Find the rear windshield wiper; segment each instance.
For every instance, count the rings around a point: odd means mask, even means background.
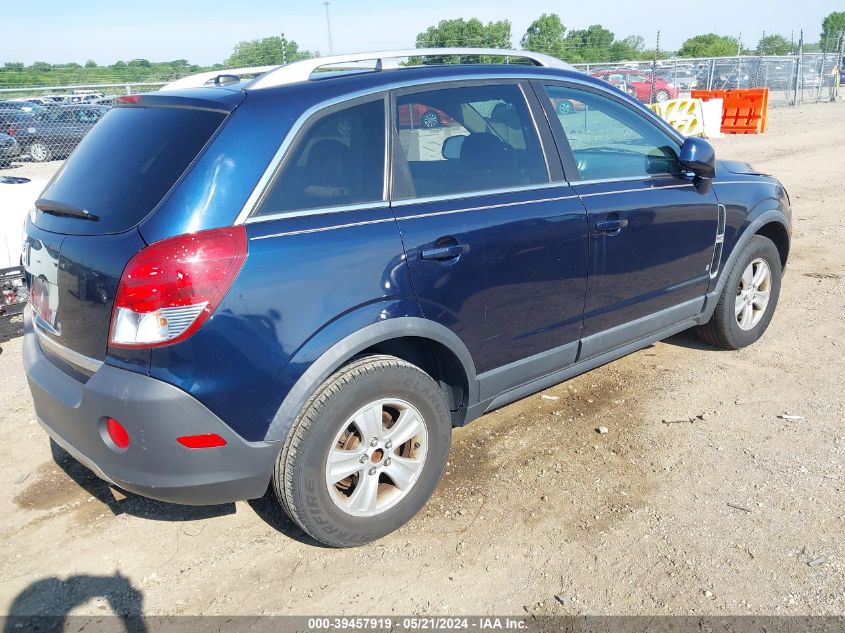
[[[87,210],[63,203],[42,198],[35,201],[35,206],[44,213],[59,216],[76,218],[94,221],[99,221],[99,216],[92,214]]]

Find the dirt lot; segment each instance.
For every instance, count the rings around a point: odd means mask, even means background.
[[[768,134],[714,140],[719,155],[743,159],[781,177],[791,194],[795,216],[794,246],[777,313],[763,341],[740,352],[713,351],[685,333],[544,392],[500,410],[455,433],[450,467],[433,500],[409,525],[373,545],[341,552],[309,543],[269,499],[209,508],[186,508],[135,498],[114,502],[106,486],[65,455],[52,456],[48,439],[35,422],[21,365],[21,338],[3,342],[0,427],[0,613],[107,613],[112,609],[149,614],[381,614],[400,613],[592,614],[845,614],[845,399],[841,393],[845,373],[845,225],[843,221],[845,103],[773,110]],[[779,419],[785,413],[802,416],[798,421]]]

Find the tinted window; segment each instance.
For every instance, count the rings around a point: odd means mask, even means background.
[[[444,195],[543,183],[549,180],[544,157],[524,96],[517,85],[506,85],[447,88],[398,96],[396,100],[394,158],[394,176],[393,197],[397,199]]]
[[[97,122],[101,118],[102,114],[100,111],[92,108],[93,109],[89,109],[77,110],[75,113],[76,120],[81,123],[92,124]]]
[[[115,108],[108,112],[91,130],[41,197],[84,209],[100,217],[97,223],[86,223],[81,227],[79,220],[52,216],[49,221],[53,227],[56,222],[61,222],[60,232],[88,231],[107,232],[124,231],[141,221],[163,198],[222,122],[224,115],[216,112],[178,108]]]
[[[679,173],[678,156],[679,144],[639,113],[616,101],[596,93],[560,86],[547,86],[547,91],[570,144],[582,179],[610,179]]]
[[[383,99],[353,106],[325,115],[307,128],[293,148],[269,194],[258,213],[267,214],[317,209],[344,205],[383,201],[384,184],[385,124]]]

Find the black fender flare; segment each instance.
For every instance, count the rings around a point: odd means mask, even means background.
[[[318,385],[357,354],[378,343],[397,338],[412,337],[427,339],[441,344],[450,349],[462,365],[467,378],[469,403],[478,402],[478,385],[475,366],[469,351],[461,339],[453,332],[441,324],[419,317],[397,317],[368,325],[339,340],[317,358],[299,378],[285,397],[270,424],[264,441],[277,441],[284,440],[297,416]],[[290,362],[297,362],[295,357]]]

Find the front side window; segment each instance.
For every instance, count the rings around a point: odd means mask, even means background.
[[[394,119],[393,199],[437,196],[545,183],[550,180],[541,146],[524,96],[518,85],[510,84],[439,89],[396,96]]]
[[[549,84],[546,89],[566,135],[576,161],[581,179],[616,179],[680,173],[678,161],[679,144],[641,114],[606,96],[589,91]]]
[[[350,106],[324,115],[306,129],[294,145],[267,197],[259,209],[259,215],[309,210],[382,201],[384,188],[385,116],[383,98],[362,104]]]

